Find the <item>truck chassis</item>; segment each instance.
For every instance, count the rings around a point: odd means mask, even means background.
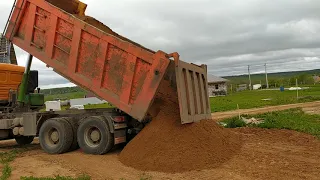
[[[106,108],[104,109],[74,110],[40,112],[2,113],[0,117],[0,139],[8,139],[15,138],[16,142],[21,145],[29,144],[33,141],[34,137],[39,137],[40,145],[45,152],[52,154],[59,154],[75,150],[80,147],[86,154],[105,154],[114,147],[114,145],[125,143],[131,139],[146,125],[135,120],[125,113],[115,108]]]

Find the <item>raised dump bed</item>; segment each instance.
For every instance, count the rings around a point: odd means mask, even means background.
[[[94,93],[99,97],[109,102],[128,114],[140,121],[149,116],[156,116],[163,101],[174,101],[180,108],[181,123],[188,123],[211,117],[209,100],[207,90],[207,71],[205,65],[199,66],[180,61],[178,53],[167,54],[161,51],[154,52],[116,33],[93,18],[84,15],[86,5],[78,1],[74,1],[67,6],[64,5],[65,1],[53,0],[17,0],[7,28],[5,36],[15,44],[51,67],[58,73],[72,82]]]

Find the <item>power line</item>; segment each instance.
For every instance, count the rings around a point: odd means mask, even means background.
[[[215,67],[211,70],[209,71],[219,71],[228,69],[228,70],[232,69],[233,71],[237,69],[243,69],[248,66],[244,66],[240,65],[242,66],[231,66],[222,68],[220,67]],[[276,67],[274,66],[279,67],[281,66],[286,67],[291,66],[296,63],[294,62],[286,62],[282,63],[268,63],[268,67]],[[313,65],[317,62],[304,62],[303,65],[309,65],[311,64]],[[302,65],[298,64],[296,65],[298,66],[294,66],[298,69],[300,69],[299,67]],[[257,67],[257,65],[253,66],[254,65],[249,65],[252,67]],[[263,63],[262,65],[258,65],[261,66],[265,66]],[[320,63],[318,67],[320,68]]]
[[[265,63],[268,63],[268,66],[285,64],[294,63],[299,62],[297,61],[302,61],[302,59],[297,59],[295,58],[288,61],[284,62],[274,62],[277,61],[289,60],[287,59],[280,59],[268,61]],[[215,66],[213,64],[209,64],[208,66],[213,66],[216,68],[222,69],[233,68],[240,68],[247,67],[247,65],[240,65],[230,66],[226,64],[227,65],[223,66]],[[264,64],[250,64],[251,68],[252,67],[264,66]],[[309,62],[303,62],[303,64],[309,63],[313,63],[316,61],[313,61]],[[302,57],[296,57],[299,58],[304,58]],[[316,56],[314,56],[318,58],[320,57]],[[226,67],[224,66],[228,66],[229,67]]]

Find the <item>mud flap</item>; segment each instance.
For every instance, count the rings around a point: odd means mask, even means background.
[[[187,63],[179,60],[179,53],[173,53],[168,55],[169,57],[173,57],[175,62],[175,66],[177,89],[179,105],[181,120],[181,124],[191,123],[193,122],[197,122],[204,119],[211,119],[211,112],[209,98],[208,94],[207,73],[207,66],[205,65],[198,66],[193,64]]]

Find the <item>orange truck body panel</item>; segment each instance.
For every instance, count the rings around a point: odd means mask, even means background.
[[[86,23],[75,16],[60,9],[43,0],[18,0],[9,21],[5,36],[16,45],[42,61],[52,68],[58,73],[72,82],[92,92],[138,120],[142,120],[146,115],[148,110],[153,102],[161,81],[163,80],[169,65],[173,61],[169,59],[167,54],[161,51],[154,52],[138,46],[102,31],[97,28]],[[206,111],[211,107],[205,107]]]
[[[8,101],[9,97],[9,91],[11,90],[15,91],[17,90],[19,85],[21,82],[25,68],[20,66],[9,64],[0,63],[0,101]]]

